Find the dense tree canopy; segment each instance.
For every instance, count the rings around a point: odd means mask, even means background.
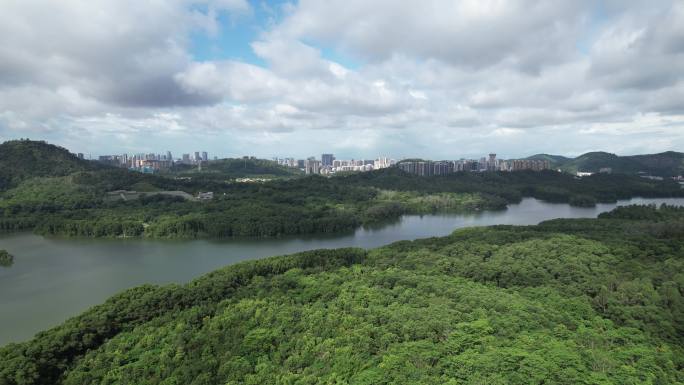
[[[500,226],[459,230],[447,237],[401,242],[368,251],[356,249],[322,250],[237,264],[206,275],[186,285],[144,286],[126,291],[30,341],[0,348],[0,384],[569,384],[684,384],[684,210],[670,206],[623,207],[596,219],[558,219],[535,226]]]
[[[0,192],[17,185],[24,180],[35,177],[64,176],[79,171],[100,169],[97,164],[79,159],[65,149],[41,141],[16,140],[0,143]]]

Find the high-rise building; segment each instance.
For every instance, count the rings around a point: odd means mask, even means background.
[[[202,151],[202,160],[204,161],[208,161],[208,154],[205,150],[203,153]]]
[[[491,171],[495,171],[497,169],[497,165],[496,154],[494,153],[490,153],[489,156],[489,158],[487,162],[487,170]]]
[[[380,157],[375,160],[374,164],[374,168],[376,169],[387,168],[394,164],[396,162],[392,159],[390,159],[386,157]]]
[[[194,154],[194,159],[192,160],[196,161],[200,161],[201,160],[200,153],[197,151],[195,151]]]
[[[84,159],[84,154],[82,153],[78,153],[77,156],[79,159]]]
[[[166,155],[167,161],[173,161],[173,159],[171,151],[167,151]]]
[[[445,161],[441,161],[439,162],[434,162],[433,165],[433,174],[436,175],[445,175],[449,174],[453,172],[453,164],[450,162]]]
[[[332,166],[335,159],[334,155],[332,154],[322,154],[321,159],[322,166]]]
[[[321,161],[319,161],[313,158],[308,158],[304,163],[305,174],[319,174],[320,172],[321,165]]]
[[[435,164],[430,161],[420,161],[418,162],[403,162],[399,164],[399,168],[406,172],[416,174],[420,176],[426,176],[435,175]],[[441,171],[438,166],[437,169]]]
[[[190,154],[182,154],[182,163],[189,164],[190,162]]]

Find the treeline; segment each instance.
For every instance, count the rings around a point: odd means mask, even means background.
[[[673,206],[664,204],[659,207],[655,205],[634,205],[618,207],[610,212],[603,213],[599,215],[599,218],[610,219],[621,219],[638,220],[661,221],[678,219],[684,217],[684,207],[680,206]]]
[[[124,292],[28,342],[0,348],[0,383],[7,385],[113,383],[129,384],[310,383],[398,384],[679,384],[684,382],[684,275],[684,235],[673,233],[655,233],[640,231],[650,226],[671,227],[684,222],[684,213],[679,207],[622,207],[598,219],[553,220],[537,226],[500,226],[459,230],[447,237],[401,242],[369,251],[355,249],[323,250],[243,263],[215,271],[187,285],[145,286]]]
[[[568,174],[548,170],[540,172],[529,171],[507,172],[486,172],[482,173],[462,172],[442,176],[424,177],[406,173],[396,168],[391,168],[371,173],[363,173],[347,176],[343,180],[352,185],[372,186],[389,190],[426,192],[427,193],[449,192],[460,193],[482,193],[500,197],[512,203],[518,201],[523,197],[532,197],[550,202],[577,204],[583,206],[592,205],[597,202],[608,203],[635,197],[684,197],[684,191],[679,184],[671,180],[655,181],[624,174],[597,174],[581,178]]]
[[[34,228],[35,232],[42,235],[55,235],[73,237],[135,237],[142,236],[154,238],[214,238],[237,237],[271,237],[294,234],[335,233],[353,230],[361,224],[355,216],[341,212],[299,209],[283,205],[268,207],[261,205],[245,205],[229,208],[219,213],[204,212],[181,215],[160,215],[146,223],[114,217],[110,218],[73,218],[54,216],[40,222]]]

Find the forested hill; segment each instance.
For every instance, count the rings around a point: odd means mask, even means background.
[[[526,158],[532,160],[548,160],[553,168],[556,168],[565,163],[573,159],[558,155],[542,154],[537,154]]]
[[[684,208],[629,207],[593,219],[555,220],[535,226],[501,226],[458,230],[448,237],[401,242],[369,251],[358,249],[321,250],[237,264],[214,272],[185,285],[145,286],[128,290],[26,343],[8,345],[0,350],[0,384],[369,384],[651,384],[684,384]]]
[[[657,154],[638,155],[630,156],[620,156],[605,152],[591,152],[581,155],[576,158],[568,158],[561,156],[542,154],[534,155],[527,159],[549,160],[553,168],[559,168],[564,171],[572,173],[580,172],[597,172],[602,168],[611,168],[613,173],[619,173],[632,174],[643,173],[651,175],[667,177],[678,176],[684,174],[684,153],[678,152],[670,151]]]
[[[197,166],[191,165],[175,165],[172,171],[173,174],[192,176],[196,178],[201,177],[212,179],[242,178],[247,177],[289,177],[303,174],[299,169],[282,166],[273,161],[264,159],[250,158],[231,158],[215,160],[204,163],[200,172]]]
[[[97,164],[80,159],[65,149],[42,141],[14,140],[0,144],[0,191],[4,190],[17,185],[24,180],[36,177],[52,177],[65,176],[75,172],[92,170],[100,168]]]

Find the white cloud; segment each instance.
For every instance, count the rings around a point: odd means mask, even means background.
[[[657,89],[669,86],[684,79],[684,17],[684,3],[674,2],[671,6],[653,9],[643,13],[627,13],[618,18],[615,23],[607,28],[594,45],[592,51],[592,74],[610,87],[645,89]]]
[[[553,2],[534,0],[502,1],[498,0],[416,0],[397,2],[389,0],[374,1],[354,0],[311,1],[305,0],[300,2],[295,11],[278,28],[279,33],[294,38],[302,38],[329,43],[372,61],[383,61],[397,54],[425,58],[431,58],[457,65],[463,65],[473,69],[503,63],[529,71],[533,71],[572,55],[577,34],[581,31],[589,7],[587,1]]]
[[[327,1],[304,0],[272,9],[269,18],[253,28],[261,31],[254,40],[244,42],[261,62],[247,62],[234,58],[194,61],[190,36],[201,32],[215,37],[236,18],[256,19],[247,0],[172,0],[160,2],[97,0],[92,1],[4,0],[0,17],[0,137],[43,136],[60,144],[89,145],[104,151],[135,147],[149,138],[174,150],[195,140],[224,153],[235,151],[266,156],[286,148],[298,156],[330,150],[374,156],[373,151],[390,155],[444,158],[495,151],[505,156],[520,156],[535,152],[577,153],[588,149],[636,152],[684,148],[684,6],[680,1],[606,1],[600,10],[590,1],[495,0]]]

